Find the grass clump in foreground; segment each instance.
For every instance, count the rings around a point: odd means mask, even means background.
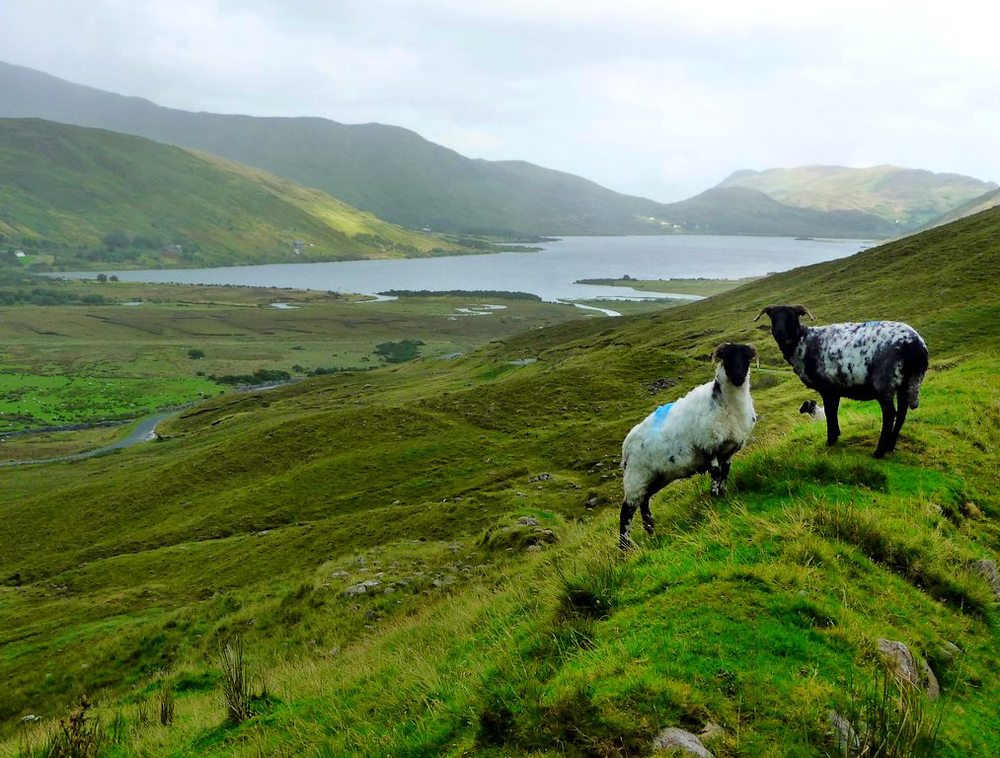
[[[230,755],[646,755],[658,730],[671,725],[702,733],[714,755],[835,755],[839,747],[829,710],[848,716],[851,670],[870,676],[879,639],[902,641],[935,672],[945,706],[922,704],[938,756],[998,754],[995,703],[1000,700],[996,597],[976,566],[998,558],[1000,506],[995,496],[999,362],[988,349],[997,336],[996,283],[980,276],[997,258],[995,221],[976,219],[855,257],[772,277],[675,311],[608,322],[581,322],[515,336],[457,361],[416,361],[355,376],[339,375],[256,396],[221,397],[176,419],[160,444],[107,459],[5,472],[0,577],[18,572],[21,584],[0,588],[0,675],[10,684],[0,705],[0,755],[16,753],[17,720],[31,712],[53,719],[82,689],[94,693],[102,718],[123,710],[131,736],[123,754]],[[893,280],[894,298],[879,295],[877,315],[909,321],[930,340],[934,367],[892,457],[876,462],[870,456],[879,416],[872,404],[844,403],[840,444],[826,448],[823,429],[796,413],[805,392],[752,319],[763,303],[795,299],[836,318],[868,317],[883,276]],[[771,381],[753,385],[759,419],[752,442],[735,460],[730,497],[713,501],[703,478],[674,483],[653,500],[657,535],[636,534],[637,550],[622,555],[616,548],[619,445],[629,426],[653,407],[705,380],[708,351],[721,340],[756,342]],[[238,634],[268,674],[269,704],[235,725],[228,720],[216,643]],[[166,676],[176,685],[173,726],[138,723],[137,706]],[[918,280],[930,267],[949,283],[932,302],[914,296],[898,265]],[[883,717],[870,704],[851,720],[857,735]],[[901,695],[881,699],[898,710]]]
[[[832,712],[831,721],[841,724],[838,739],[842,754],[864,758],[922,758],[937,755],[937,737],[945,704],[931,702],[920,689],[890,673],[884,666],[879,666],[870,679],[859,681],[853,677],[847,682],[846,703],[843,716]]]

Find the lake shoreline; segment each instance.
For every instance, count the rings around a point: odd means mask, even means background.
[[[113,272],[121,281],[193,284],[220,284],[355,293],[370,296],[393,290],[470,291],[501,290],[534,294],[549,302],[623,298],[642,299],[693,298],[694,293],[638,289],[625,284],[605,285],[578,284],[578,280],[607,278],[616,268],[639,280],[744,279],[851,255],[870,243],[866,240],[797,240],[785,237],[670,235],[665,236],[567,237],[542,245],[543,249],[528,256],[521,253],[493,253],[441,257],[231,266],[218,268],[125,270]],[[94,278],[92,271],[55,274],[64,278]]]

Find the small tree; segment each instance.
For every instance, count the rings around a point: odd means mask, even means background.
[[[187,351],[188,357],[193,360],[198,360],[204,358],[205,354],[203,350],[195,348]]]
[[[99,273],[96,278],[97,281],[102,284],[107,282],[108,281],[108,277],[107,275],[103,273]]]

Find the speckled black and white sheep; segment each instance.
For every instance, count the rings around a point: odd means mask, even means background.
[[[620,544],[623,549],[630,546],[629,527],[636,510],[640,509],[645,530],[652,535],[654,524],[649,505],[651,497],[672,481],[705,472],[712,473],[712,495],[719,496],[725,493],[731,458],[746,442],[757,419],[750,394],[749,367],[757,352],[753,345],[724,343],[711,356],[718,362],[714,380],[696,387],[681,399],[659,407],[633,428],[623,441],[622,456],[624,496],[620,518]]]
[[[920,387],[928,367],[928,349],[922,337],[908,324],[889,321],[870,321],[862,323],[843,323],[809,328],[799,321],[802,316],[814,317],[803,305],[771,305],[763,308],[754,321],[767,314],[771,321],[771,332],[785,358],[803,383],[820,394],[824,402],[827,425],[827,445],[835,444],[840,435],[838,408],[841,397],[858,400],[878,400],[882,410],[882,429],[874,455],[878,459],[894,449],[909,408],[918,408]]]

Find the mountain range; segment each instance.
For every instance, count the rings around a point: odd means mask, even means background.
[[[253,166],[327,193],[351,205],[406,227],[439,231],[504,235],[701,233],[859,237],[886,237],[901,233],[925,217],[926,212],[884,213],[880,202],[854,207],[815,201],[781,190],[773,180],[754,187],[749,172],[739,172],[719,186],[683,202],[665,203],[615,192],[581,177],[520,161],[491,161],[468,158],[404,128],[374,123],[349,125],[321,118],[288,118],[198,113],[162,107],[142,98],[123,96],[76,84],[27,68],[0,62],[0,117],[19,118],[31,117],[137,135],[160,142],[197,149]],[[948,210],[996,186],[963,177],[904,171],[896,182],[904,185],[916,175],[924,185],[947,184]]]
[[[400,257],[459,252],[461,248],[447,240],[390,224],[315,190],[310,190],[257,169],[139,137],[33,119],[0,119],[0,249],[5,238],[29,251],[43,251],[58,268],[86,268],[91,262],[113,262],[126,265],[218,265],[270,261]]]
[[[719,187],[737,187],[761,191],[781,203],[795,207],[831,211],[859,211],[875,215],[896,225],[901,231],[909,231],[929,223],[965,203],[997,189],[998,184],[952,173],[941,173],[883,165],[866,168],[815,165],[792,168],[776,168],[763,171],[744,170],[735,172],[721,183]]]

